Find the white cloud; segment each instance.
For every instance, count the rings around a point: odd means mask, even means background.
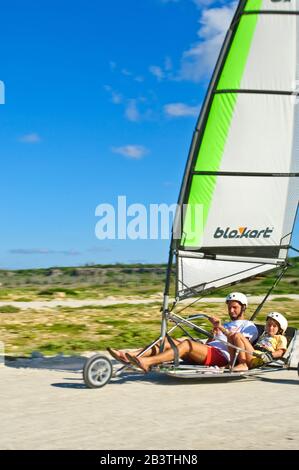
[[[29,133],[24,135],[19,138],[19,141],[23,143],[27,143],[32,144],[41,142],[41,137],[36,133]]]
[[[113,147],[112,149],[113,153],[119,154],[133,160],[139,160],[149,153],[149,151],[146,147],[138,145],[128,145],[124,146],[118,147]]]
[[[166,57],[165,60],[164,67],[167,72],[170,72],[173,68],[173,66],[172,61],[170,57]]]
[[[114,61],[110,61],[109,64],[111,70],[114,71],[116,69],[117,65]]]
[[[87,252],[94,253],[105,253],[112,252],[112,249],[111,248],[97,247],[92,247],[87,250]]]
[[[129,100],[127,106],[125,110],[125,115],[128,120],[133,122],[137,122],[140,121],[141,117],[140,113],[137,106],[137,100],[135,99],[131,99],[133,100]]]
[[[203,6],[208,6],[214,3],[216,3],[215,0],[193,0],[193,3],[200,8]],[[225,3],[223,2],[225,1],[221,2],[221,3]]]
[[[133,75],[132,72],[131,72],[128,70],[124,68],[124,69],[121,70],[121,73],[126,76],[131,76]]]
[[[193,117],[198,115],[200,108],[200,106],[189,106],[183,103],[171,103],[164,106],[164,111],[167,116],[174,117],[184,117],[191,116]]]
[[[112,103],[116,104],[120,104],[123,102],[123,98],[122,94],[114,90],[111,86],[105,84],[104,89],[110,94]]]
[[[159,81],[161,81],[164,77],[165,76],[163,71],[161,67],[153,65],[154,66],[150,66],[149,69],[150,73],[155,76],[158,80]]]
[[[60,254],[68,256],[77,256],[81,254],[80,252],[73,250],[61,250],[41,249],[32,248],[34,249],[27,249],[19,248],[17,249],[13,249],[9,250],[10,255],[11,254],[24,255],[36,255],[34,254],[41,255],[47,255]]]
[[[183,80],[189,80],[197,82],[209,75],[214,67],[220,49],[234,13],[236,6],[236,1],[220,7],[211,8],[203,10],[199,21],[200,25],[198,33],[199,41],[192,45],[188,50],[184,52],[181,63],[181,68],[178,79]],[[209,1],[194,0],[197,6],[207,5],[213,3]]]
[[[5,103],[5,86],[4,82],[0,80],[0,105],[4,105]]]
[[[159,81],[165,80],[169,80],[173,78],[172,75],[173,65],[172,60],[169,56],[165,57],[163,66],[152,65],[149,68],[150,73]]]
[[[207,6],[208,6],[214,3],[217,3],[217,1],[215,0],[192,0],[198,7]],[[181,1],[182,0],[160,0],[161,3],[177,3]],[[218,0],[218,4],[219,3],[225,3],[226,0]]]
[[[114,104],[118,104],[122,103],[123,99],[121,94],[113,91],[111,97],[111,99]]]
[[[135,81],[138,82],[142,82],[144,81],[144,77],[139,74],[140,75],[137,75],[133,72],[128,69],[129,68],[124,67],[120,68],[116,62],[112,61],[110,61],[109,64],[110,69],[113,73],[117,71],[118,71],[119,74],[129,79],[130,78]]]
[[[199,37],[204,39],[208,39],[213,38],[219,34],[223,35],[227,30],[231,21],[236,5],[234,1],[232,4],[224,6],[219,8],[207,9],[203,11],[202,16],[200,20],[201,27],[198,33]]]
[[[110,95],[110,99],[113,104],[118,105],[122,105],[124,110],[124,114],[126,119],[132,122],[139,122],[142,120],[146,120],[151,119],[152,114],[152,110],[150,108],[146,109],[147,103],[152,100],[142,96],[135,98],[128,99],[122,94],[115,90],[109,85],[105,85],[104,90]],[[143,77],[139,77],[137,81],[143,81]]]

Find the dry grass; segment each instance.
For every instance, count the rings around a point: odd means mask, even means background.
[[[0,308],[0,340],[5,343],[5,354],[22,355],[29,354],[33,351],[39,351],[45,354],[54,354],[59,353],[72,354],[81,352],[102,350],[109,346],[127,348],[141,347],[158,337],[160,332],[160,303],[147,305],[143,304],[137,305],[122,304],[117,306],[72,308],[62,307],[50,309],[32,310],[21,310],[5,307]],[[256,321],[263,324],[266,313],[272,310],[278,310],[286,315],[291,326],[299,327],[299,302],[283,299],[267,303]],[[201,312],[226,318],[225,307],[221,304],[204,304],[200,303],[184,312],[190,314]],[[251,304],[247,316],[249,318],[256,306]],[[198,324],[210,328],[209,322],[202,322]]]

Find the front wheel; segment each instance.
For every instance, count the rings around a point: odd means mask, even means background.
[[[110,381],[113,371],[113,367],[110,359],[105,356],[101,355],[95,355],[87,360],[84,366],[83,371],[83,378],[84,382],[88,388],[100,388],[106,385]]]

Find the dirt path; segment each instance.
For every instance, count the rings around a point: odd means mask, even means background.
[[[152,374],[147,375],[133,374],[128,378],[115,380],[99,391],[86,389],[82,381],[80,370],[42,370],[1,366],[0,371],[0,398],[1,420],[0,449],[11,449],[176,449],[298,449],[299,435],[299,382],[296,370],[272,373],[261,379],[214,383],[185,381]]]
[[[43,301],[31,301],[27,302],[9,301],[1,301],[0,306],[9,305],[17,307],[21,309],[32,309],[51,308],[55,308],[59,306],[63,306],[73,308],[77,308],[85,306],[106,306],[124,304],[130,304],[134,305],[141,304],[162,303],[162,296],[157,297],[140,299],[141,298],[131,299],[114,297],[109,297],[99,300],[96,299],[76,300],[67,299]],[[269,297],[268,301],[274,300],[278,298],[281,298],[299,301],[299,295],[293,294],[289,294],[287,295],[273,295]],[[223,298],[211,298],[205,299],[203,298],[198,301],[206,304],[207,300],[210,303],[223,303]],[[262,301],[263,296],[252,296],[248,298],[250,302],[254,304]],[[188,299],[183,302],[191,303],[193,299]]]

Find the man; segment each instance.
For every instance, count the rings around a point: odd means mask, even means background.
[[[217,366],[222,367],[228,364],[230,357],[228,345],[226,344],[228,339],[237,333],[241,333],[252,343],[258,336],[258,331],[253,322],[249,321],[244,318],[245,311],[248,304],[247,297],[241,293],[235,292],[227,295],[226,302],[230,321],[222,324],[220,319],[216,317],[208,317],[213,325],[214,338],[205,344],[194,341],[190,339],[178,340],[173,340],[177,348],[179,357],[196,364],[202,364],[208,366]],[[117,354],[127,359],[127,360],[147,373],[151,366],[174,360],[174,352],[168,341],[163,352],[157,354],[157,349],[149,352],[143,356],[137,357],[138,352],[134,354],[126,354],[112,350],[108,351],[118,360]]]
[[[245,313],[248,303],[247,297],[243,294],[235,291],[227,296],[226,300],[228,311],[231,321],[221,324],[221,320],[216,317],[211,317],[210,320],[214,327],[214,339],[207,342],[210,347],[218,349],[218,353],[220,351],[228,363],[230,359],[230,353],[235,351],[230,349],[226,344],[227,340],[232,343],[233,336],[237,333],[241,334],[248,339],[250,343],[254,342],[258,336],[258,331],[254,323],[244,318]],[[216,362],[213,358],[215,351],[210,352],[211,362],[208,358],[205,364],[208,365],[217,365],[217,354],[216,357]]]

